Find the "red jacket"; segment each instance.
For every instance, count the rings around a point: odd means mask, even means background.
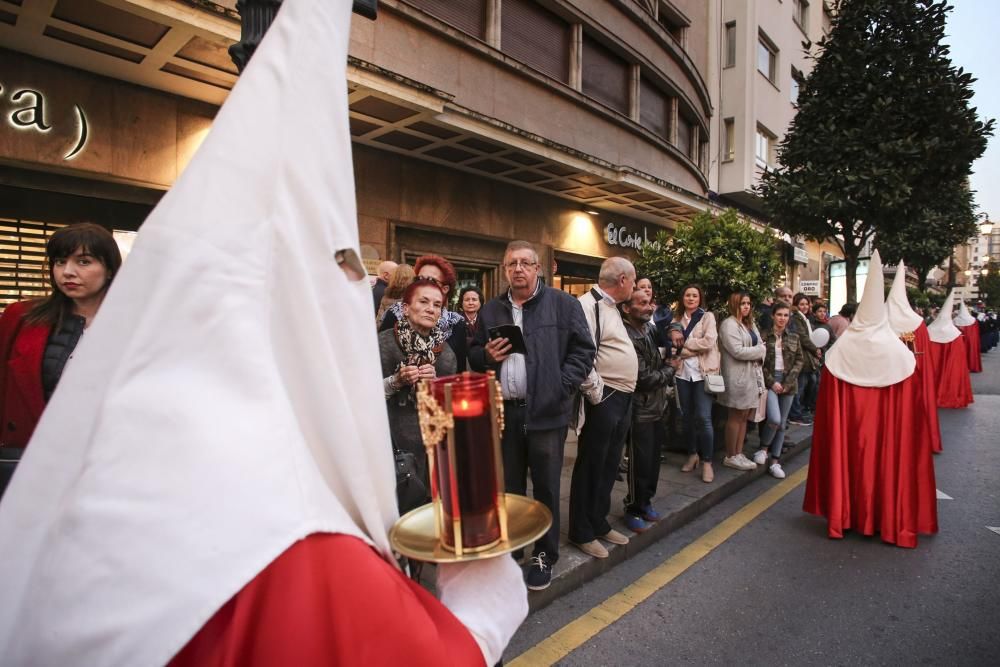
[[[45,407],[41,375],[42,359],[50,331],[50,326],[26,324],[24,318],[33,302],[22,301],[9,305],[0,318],[0,354],[2,358],[0,365],[0,444],[5,446],[26,447]]]

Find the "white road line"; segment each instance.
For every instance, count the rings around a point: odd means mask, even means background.
[[[953,500],[954,498],[944,493],[940,490],[936,488],[936,498],[939,500]]]

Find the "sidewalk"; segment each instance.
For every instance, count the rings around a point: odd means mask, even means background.
[[[605,559],[592,558],[569,544],[567,535],[570,480],[576,456],[576,437],[571,433],[566,444],[565,460],[562,473],[560,511],[561,515],[560,558],[554,568],[551,586],[543,591],[529,591],[529,603],[532,611],[542,608],[563,595],[576,589],[696,518],[713,506],[762,476],[762,485],[775,481],[762,465],[753,471],[739,471],[722,466],[722,452],[717,450],[714,463],[715,479],[711,484],[702,483],[699,472],[681,473],[680,467],[686,459],[686,455],[670,452],[661,466],[657,495],[652,504],[664,517],[639,536],[625,528],[622,514],[624,497],[627,490],[625,482],[616,482],[612,495],[612,515],[609,519],[613,527],[631,538],[629,545],[614,545],[601,541],[611,554]],[[791,460],[807,449],[811,443],[812,427],[789,426],[785,444],[792,447],[783,456],[783,461]],[[755,428],[751,434],[744,453],[749,457],[756,451],[758,442]]]

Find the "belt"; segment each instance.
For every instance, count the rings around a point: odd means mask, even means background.
[[[504,400],[504,406],[519,407],[526,407],[527,404],[526,399],[508,399]]]

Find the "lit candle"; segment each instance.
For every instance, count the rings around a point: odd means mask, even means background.
[[[451,386],[451,411],[454,418],[452,433],[455,468],[452,469],[448,448],[449,438],[443,439],[437,446],[436,454],[439,488],[445,520],[443,540],[447,548],[455,546],[452,525],[454,501],[458,500],[463,549],[476,549],[486,547],[500,538],[500,529],[497,505],[501,498],[498,494],[494,447],[498,447],[500,442],[494,442],[492,415],[489,409],[490,394],[487,376],[475,373],[464,373],[435,380],[432,387],[435,397],[441,405],[445,404],[444,387]]]

